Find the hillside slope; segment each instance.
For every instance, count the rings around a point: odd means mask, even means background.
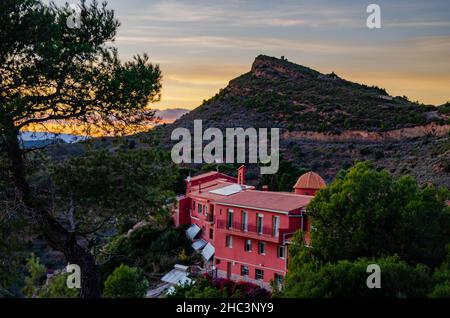
[[[292,63],[286,60],[260,55],[255,60],[250,71],[230,81],[228,85],[212,98],[171,124],[156,129],[165,145],[170,146],[170,134],[175,127],[193,128],[193,119],[203,119],[203,129],[210,127],[281,127],[281,150],[284,159],[299,167],[317,171],[330,181],[340,169],[348,167],[357,160],[370,160],[396,174],[411,174],[423,183],[429,182],[450,187],[450,147],[448,138],[450,129],[448,104],[438,107],[411,102],[405,97],[392,97],[382,88],[365,86],[345,80],[334,74],[323,74],[309,68]]]
[[[309,68],[292,63],[286,60],[260,55],[255,60],[250,71],[230,81],[227,87],[182,118],[176,125],[184,126],[193,119],[201,119],[220,127],[224,118],[235,126],[276,126],[292,131],[305,130],[337,133],[354,129],[372,131],[382,131],[425,124],[431,122],[448,123],[448,116],[439,112],[437,107],[410,102],[406,97],[390,97],[384,89],[362,85],[344,80],[334,73],[325,75]]]

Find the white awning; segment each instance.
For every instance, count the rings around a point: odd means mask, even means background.
[[[205,240],[201,239],[194,241],[191,245],[192,248],[197,251],[203,248],[207,243]]]
[[[187,266],[183,266],[176,264],[173,269],[162,277],[161,280],[162,281],[169,284],[173,285],[189,283],[191,282],[191,279],[188,277]]]
[[[204,258],[206,261],[210,260],[213,255],[214,255],[215,251],[215,249],[213,245],[209,243],[203,248],[202,253],[201,253]]]
[[[200,227],[195,224],[193,224],[186,230],[186,234],[189,239],[193,240],[196,236],[201,230]]]

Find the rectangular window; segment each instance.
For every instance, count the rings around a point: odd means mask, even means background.
[[[265,242],[259,242],[258,245],[258,253],[261,254],[265,254],[265,244],[266,246]]]
[[[245,245],[244,247],[245,251],[250,252],[252,249],[252,241],[250,239],[246,239],[245,241]]]
[[[232,245],[233,241],[232,236],[226,236],[226,247],[231,248],[232,248]]]
[[[202,205],[200,204],[198,204],[198,214],[201,214],[202,212]]]
[[[263,233],[263,216],[262,214],[258,214],[257,217],[257,233],[260,235],[264,234]]]
[[[263,280],[264,278],[264,271],[259,269],[256,269],[255,272],[255,278],[258,280]]]
[[[241,230],[247,232],[248,230],[248,213],[246,211],[242,211],[241,218],[241,222],[242,226]]]
[[[285,246],[278,246],[277,253],[278,258],[280,258],[284,259],[285,257]]]
[[[279,236],[279,232],[280,220],[279,216],[273,216],[272,219],[272,234],[274,237],[278,237]]]
[[[204,215],[207,216],[208,214],[208,208],[206,204],[203,209],[204,211]]]
[[[281,286],[283,283],[284,277],[282,275],[275,273],[274,277],[275,283],[279,286]]]
[[[212,241],[213,239],[213,230],[211,227],[209,230],[209,237]]]
[[[233,210],[229,209],[227,215],[227,226],[229,229],[233,228]]]
[[[241,276],[248,276],[249,274],[249,270],[248,266],[242,265],[241,266]]]

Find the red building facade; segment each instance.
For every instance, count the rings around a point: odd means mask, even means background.
[[[173,216],[175,225],[191,225],[186,234],[193,240],[193,248],[201,252],[204,257],[206,266],[213,270],[219,277],[226,277],[238,281],[248,281],[269,288],[272,281],[281,284],[287,272],[288,264],[288,247],[293,234],[298,230],[304,231],[307,243],[309,239],[309,223],[306,208],[316,192],[325,186],[323,179],[315,173],[309,173],[301,176],[295,186],[294,193],[265,191],[257,191],[254,187],[245,185],[245,167],[240,166],[237,179],[218,172],[209,172],[186,180],[186,194],[178,199],[178,205]]]

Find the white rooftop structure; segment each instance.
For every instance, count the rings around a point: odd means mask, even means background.
[[[187,266],[176,264],[173,269],[162,277],[161,280],[162,281],[169,284],[173,285],[190,283],[192,281],[191,280],[188,276],[188,271],[187,273],[188,266]]]
[[[220,195],[227,196],[237,193],[238,193],[244,190],[251,188],[251,186],[236,184],[231,184],[233,185],[228,185],[224,187],[208,191],[209,193],[216,194]]]

